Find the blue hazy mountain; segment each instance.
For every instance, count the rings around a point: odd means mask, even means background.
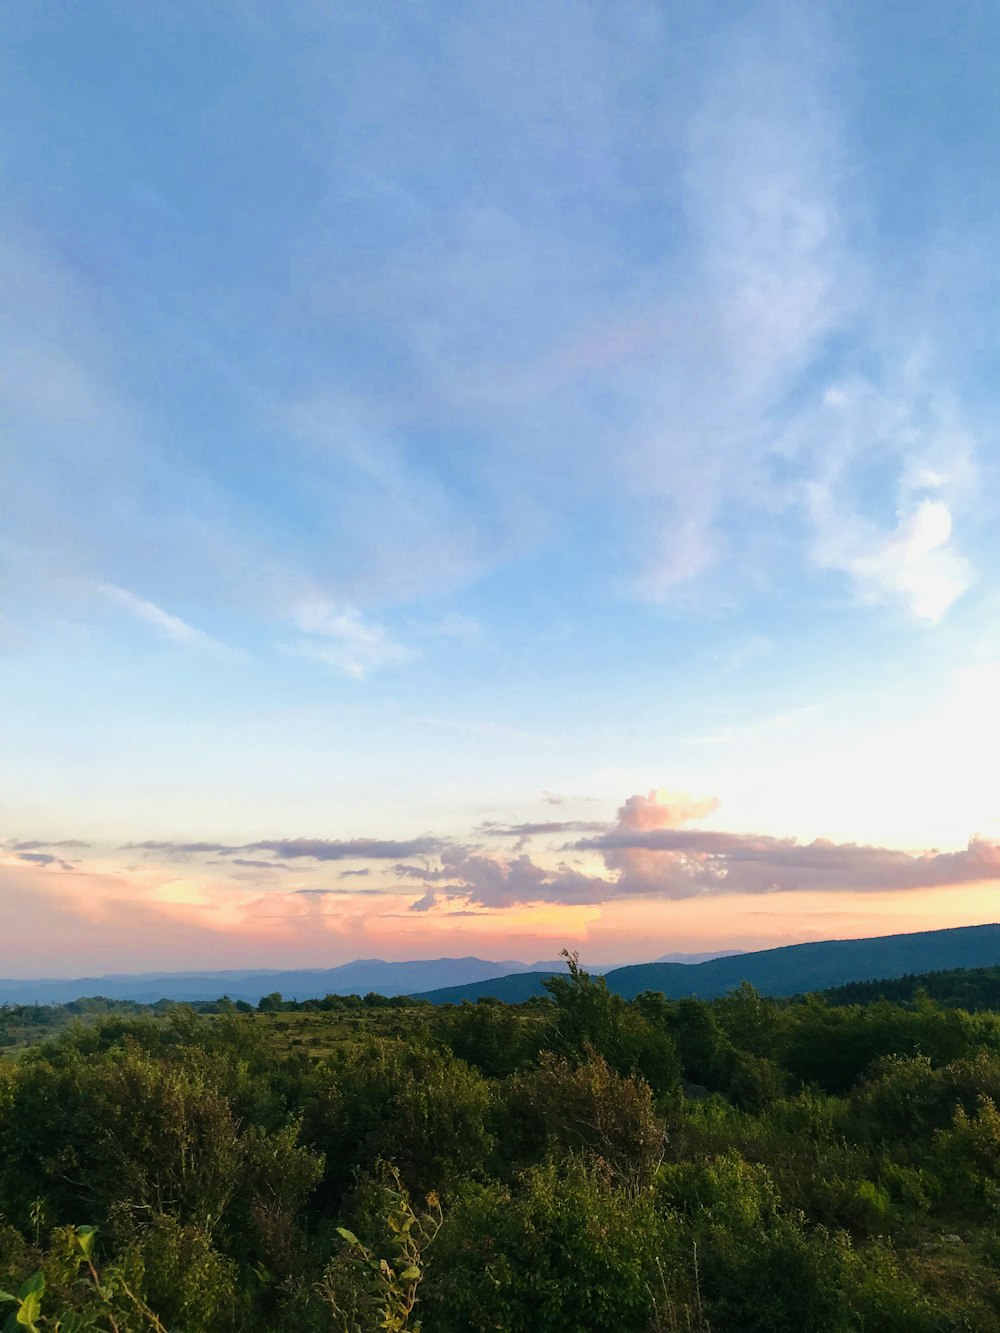
[[[518,971],[556,970],[562,965],[555,960],[528,964],[508,960],[496,962],[469,957],[395,962],[376,959],[358,960],[329,969],[255,970],[125,974],[68,979],[0,980],[0,1003],[63,1003],[89,995],[151,1003],[163,998],[184,1001],[219,998],[222,994],[256,1003],[262,995],[277,991],[289,999],[321,998],[326,995],[375,992],[390,996],[437,988],[479,982]]]
[[[698,953],[671,952],[661,956],[653,961],[659,963],[679,963],[687,965],[692,965],[722,957],[738,956],[746,952],[742,950],[718,950]]]
[[[655,962],[617,968],[604,973],[608,988],[629,999],[644,991],[658,991],[672,999],[692,995],[702,998],[716,998],[747,980],[765,995],[786,996],[829,988],[855,981],[865,981],[947,969],[1000,965],[1000,925],[993,924],[869,938],[812,942],[716,958],[699,963]],[[546,993],[542,983],[552,972],[523,970],[518,973],[463,986],[454,986],[424,993],[419,997],[435,1003],[456,1003],[490,996],[513,1004]]]
[[[224,994],[256,1004],[261,996],[277,991],[290,1000],[320,998],[328,994],[377,993],[387,996],[475,983],[519,972],[553,973],[564,965],[556,959],[527,964],[510,960],[495,962],[472,957],[395,962],[376,959],[357,960],[329,969],[194,971],[123,974],[67,979],[0,980],[0,1003],[65,1003],[88,995],[150,1003],[164,998],[180,1001],[215,999]],[[680,954],[669,955],[669,960],[697,962],[717,954]],[[590,972],[603,973],[607,967],[587,964]]]

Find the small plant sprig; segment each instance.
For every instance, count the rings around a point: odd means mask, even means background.
[[[120,1333],[120,1327],[111,1307],[116,1289],[120,1289],[128,1300],[148,1323],[152,1333],[167,1333],[167,1329],[151,1309],[120,1280],[104,1283],[94,1261],[94,1248],[97,1228],[93,1226],[66,1227],[55,1234],[64,1237],[67,1257],[75,1262],[77,1272],[83,1271],[93,1293],[99,1301],[99,1308],[93,1307],[84,1315],[63,1313],[43,1314],[42,1305],[46,1292],[45,1272],[40,1270],[31,1275],[15,1294],[0,1290],[0,1302],[15,1304],[15,1309],[4,1324],[3,1333],[66,1333],[102,1329],[110,1333]]]
[[[384,1220],[391,1234],[392,1258],[379,1257],[349,1229],[339,1226],[336,1231],[346,1243],[357,1264],[374,1274],[377,1313],[380,1320],[376,1327],[388,1333],[420,1333],[421,1321],[411,1319],[418,1297],[418,1289],[424,1275],[425,1254],[440,1230],[443,1220],[441,1205],[437,1194],[433,1192],[426,1197],[427,1213],[415,1213],[395,1165],[383,1161],[379,1166],[385,1181],[384,1188],[388,1200]],[[351,1333],[353,1323],[338,1302],[329,1268],[320,1289],[346,1333]]]

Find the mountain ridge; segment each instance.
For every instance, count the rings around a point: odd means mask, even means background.
[[[696,964],[658,962],[628,965],[604,973],[608,988],[630,1000],[643,991],[660,991],[670,999],[692,995],[706,999],[716,998],[747,980],[765,995],[786,996],[843,985],[853,981],[867,981],[946,968],[1000,965],[1000,923],[883,936],[807,942],[717,958]],[[419,993],[414,997],[438,1004],[490,997],[514,1003],[545,994],[543,980],[558,973],[541,971],[513,974],[476,983]]]
[[[185,1001],[218,999],[224,992],[232,999],[257,1003],[261,996],[278,990],[287,998],[302,1000],[337,994],[377,992],[390,997],[445,985],[461,985],[488,979],[493,976],[515,974],[519,970],[558,969],[560,963],[548,960],[525,964],[512,960],[494,961],[470,957],[393,961],[377,959],[354,960],[331,968],[295,969],[242,969],[111,974],[72,978],[0,979],[0,1003],[65,1003],[76,999],[96,996],[150,1003],[163,999]]]
[[[434,989],[527,972],[556,972],[563,966],[559,960],[538,960],[529,964],[513,960],[492,961],[471,956],[396,961],[374,958],[358,959],[330,968],[274,969],[270,968],[129,972],[72,978],[42,978],[0,979],[0,1003],[64,1003],[81,998],[98,996],[149,1003],[162,999],[185,1001],[218,999],[222,994],[255,1003],[264,995],[278,990],[286,998],[299,1000],[321,998],[326,995],[376,992],[388,996],[412,993],[414,989]],[[674,954],[676,961],[701,962],[705,954]],[[609,968],[597,964],[587,965],[592,973],[603,974]]]

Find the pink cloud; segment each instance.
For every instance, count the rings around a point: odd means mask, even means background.
[[[719,802],[715,797],[699,800],[684,795],[674,794],[661,790],[654,790],[645,795],[636,794],[629,797],[618,811],[618,828],[636,830],[675,828],[703,818],[719,809]]]

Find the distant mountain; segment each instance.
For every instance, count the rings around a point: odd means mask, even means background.
[[[697,953],[674,952],[663,955],[652,961],[660,963],[676,963],[692,965],[722,957],[729,957],[741,955],[746,951],[740,950],[722,950]]]
[[[527,964],[467,957],[395,962],[375,959],[359,960],[328,969],[189,972],[102,976],[73,979],[0,980],[0,1003],[64,1003],[89,995],[151,1003],[163,998],[181,1001],[217,998],[223,994],[255,1004],[262,995],[277,991],[288,999],[320,998],[325,995],[376,992],[386,995],[415,994],[439,1004],[490,996],[513,1003],[544,993],[543,979],[566,970],[560,961]],[[645,990],[660,991],[673,998],[690,995],[713,999],[747,980],[764,993],[781,996],[915,973],[1000,965],[1000,924],[851,940],[813,942],[742,954],[727,954],[696,962],[698,955],[667,955],[666,960],[613,969],[589,966],[588,971],[605,974],[610,988],[628,999]]]
[[[429,1001],[434,1004],[459,1004],[466,1000],[474,1001],[480,998],[492,998],[511,1004],[518,1004],[526,1000],[547,994],[542,984],[547,978],[565,972],[564,966],[557,969],[508,975],[480,983],[447,987],[416,994],[415,998]],[[605,974],[610,987],[613,972]]]
[[[703,998],[717,998],[746,980],[766,995],[787,996],[845,985],[850,982],[872,980],[945,969],[1000,965],[1000,925],[994,924],[862,939],[812,942],[717,958],[699,963],[656,962],[617,968],[604,974],[609,988],[629,999],[644,991],[658,991],[673,999],[691,995]],[[471,984],[452,986],[419,995],[434,1003],[458,1003],[487,996],[514,1003],[545,993],[542,981],[553,972],[527,971]]]
[[[389,996],[449,986],[476,983],[521,971],[557,971],[562,964],[550,961],[527,964],[509,960],[497,962],[468,957],[398,962],[373,959],[355,961],[329,969],[295,970],[257,970],[162,973],[89,977],[74,979],[0,980],[0,1003],[65,1003],[88,995],[150,1003],[165,998],[180,1001],[215,999],[224,994],[256,1004],[262,995],[278,991],[286,998],[302,1000],[336,994],[377,992]]]

